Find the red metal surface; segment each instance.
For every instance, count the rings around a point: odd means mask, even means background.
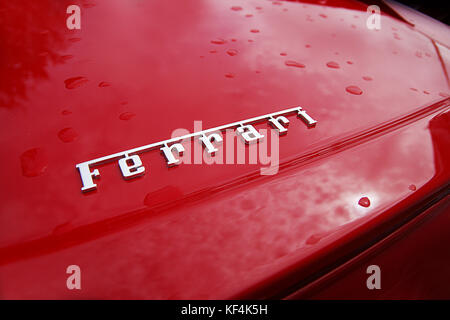
[[[450,224],[450,214],[449,203],[448,198],[431,208],[384,240],[349,262],[332,271],[324,277],[302,289],[289,297],[291,299],[425,299],[447,299],[450,295],[450,276],[448,270],[450,262],[450,255],[447,248],[450,239],[447,231]],[[368,290],[365,284],[368,277],[366,270],[369,265],[379,265],[381,273],[381,290]]]
[[[113,0],[82,2],[82,30],[70,31],[65,26],[67,1],[18,1],[2,3],[0,32],[2,59],[0,77],[1,170],[2,191],[0,210],[0,298],[212,298],[285,296],[327,272],[328,268],[368,247],[381,235],[420,213],[437,197],[442,197],[449,182],[448,82],[441,58],[430,38],[401,21],[383,14],[379,31],[366,29],[367,5],[352,1],[308,3],[253,1],[178,1],[129,1]],[[294,118],[287,135],[280,139],[280,169],[277,175],[260,176],[260,165],[185,165],[169,170],[157,151],[141,157],[150,170],[144,177],[124,182],[115,163],[103,166],[97,191],[82,195],[76,163],[168,138],[177,127],[193,131],[193,120],[203,120],[203,129],[276,111],[301,104],[319,123],[310,131]],[[66,289],[66,266],[77,263],[82,269],[82,291]],[[356,85],[363,93],[356,96],[345,89]],[[396,295],[410,294],[409,288],[397,287]],[[371,201],[367,208],[357,204],[363,196]],[[305,68],[291,67],[286,61],[304,63]],[[429,258],[440,254],[439,249],[429,250]],[[328,68],[329,61],[337,63],[339,68]],[[430,279],[438,275],[429,270]]]

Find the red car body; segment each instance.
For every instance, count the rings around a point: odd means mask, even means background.
[[[368,4],[351,0],[307,1],[122,1],[76,1],[81,9],[81,30],[68,30],[66,9],[72,1],[2,1],[0,13],[1,68],[0,77],[1,168],[0,241],[0,298],[5,299],[98,299],[373,298],[450,298],[450,217],[449,198],[450,130],[449,95],[450,39],[448,27],[408,9],[381,4],[381,30],[370,30],[366,25]],[[194,131],[194,121],[201,120],[205,129],[301,105],[318,123],[312,130],[290,117],[289,133],[279,139],[279,167],[277,175],[260,175],[261,164],[218,165],[194,164],[168,168],[158,151],[141,156],[148,169],[144,177],[123,181],[116,163],[103,164],[97,190],[82,194],[76,163],[170,138],[175,129]],[[67,290],[67,266],[80,266],[82,290]],[[369,290],[366,285],[368,265],[381,267],[381,289]]]

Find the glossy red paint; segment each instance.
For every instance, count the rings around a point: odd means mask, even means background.
[[[413,220],[357,257],[333,270],[325,276],[303,288],[289,297],[291,299],[406,299],[448,299],[450,292],[450,276],[448,269],[450,262],[450,255],[447,249],[449,238],[447,229],[450,224],[449,201],[447,197],[425,211]],[[371,265],[379,265],[381,272],[381,290],[367,290],[365,284],[368,277],[367,267]]]
[[[82,9],[82,30],[72,31],[65,29],[66,7],[74,1],[24,1],[2,2],[0,33],[2,58],[0,77],[1,169],[2,190],[0,224],[0,298],[107,298],[140,299],[285,297],[297,291],[296,296],[328,297],[341,290],[331,285],[329,293],[313,288],[310,294],[298,290],[316,282],[351,259],[369,250],[399,227],[436,209],[436,224],[413,242],[422,241],[428,232],[441,231],[450,226],[448,220],[449,142],[448,62],[438,48],[450,45],[440,38],[439,46],[427,35],[399,19],[382,14],[380,31],[366,29],[367,5],[354,1],[331,1],[312,3],[253,1],[180,1],[97,1],[79,2]],[[177,127],[192,131],[194,120],[202,120],[204,129],[296,106],[301,105],[319,122],[313,130],[292,117],[288,134],[280,139],[280,165],[278,175],[260,176],[260,165],[182,165],[168,170],[161,155],[154,151],[141,157],[149,170],[143,178],[123,181],[115,163],[102,166],[97,191],[82,194],[76,163],[169,138]],[[66,289],[66,266],[77,263],[82,269],[82,291]],[[407,298],[419,296],[400,280],[386,296]],[[422,274],[421,283],[435,283],[444,269],[434,264]],[[425,260],[447,255],[430,245],[442,239],[436,234],[422,254]],[[371,256],[385,266],[399,262],[387,253],[383,257]],[[358,274],[342,286],[352,290],[361,285]],[[435,295],[448,297],[448,287],[435,287]],[[340,68],[326,67],[331,60]]]

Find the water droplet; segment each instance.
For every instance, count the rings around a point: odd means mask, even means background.
[[[275,5],[282,5],[282,2],[278,1],[273,1],[272,4]]]
[[[241,11],[242,9],[242,7],[238,6],[235,6],[231,7],[231,10],[236,11]]]
[[[408,189],[409,187],[409,190],[414,191],[416,191],[417,188],[416,187],[414,184],[410,184],[412,185],[409,185]]]
[[[419,89],[413,88],[411,86],[410,90],[417,92],[418,90]]]
[[[62,63],[63,62],[65,62],[73,58],[73,55],[65,55],[61,56]]]
[[[431,93],[425,90],[422,92],[425,94],[429,94]]]
[[[283,52],[281,52],[280,55],[283,56],[287,56],[287,53]]]
[[[238,51],[234,49],[231,49],[227,51],[227,54],[231,56],[234,56],[238,54]]]
[[[361,197],[363,198],[359,199],[358,204],[361,206],[365,207],[369,207],[370,205],[370,201],[368,197]]]
[[[219,39],[211,40],[212,45],[213,44],[221,45],[226,43],[226,40],[218,38]]]
[[[254,42],[254,40],[250,39],[248,39],[248,42]]]
[[[351,61],[346,61],[347,64],[352,65],[354,63]]]
[[[338,63],[333,61],[327,62],[327,67],[337,69],[341,68],[340,67]]]
[[[255,73],[260,74],[261,72],[262,71],[256,70]]]
[[[233,78],[236,76],[232,73],[228,73],[224,75],[226,76],[224,77],[229,78]]]
[[[397,40],[401,40],[400,36],[396,33],[394,33],[394,38]]]
[[[35,177],[40,175],[45,172],[48,165],[48,161],[45,152],[40,148],[34,148],[28,150],[21,154],[20,158],[21,164],[22,174],[26,177]]]
[[[357,86],[351,85],[353,86],[350,86],[346,87],[346,91],[352,94],[356,95],[360,95],[364,92]]]
[[[309,245],[313,245],[317,243],[321,240],[322,237],[321,236],[317,234],[314,234],[312,235],[306,239],[305,244]]]
[[[61,141],[65,143],[73,142],[78,136],[78,135],[74,129],[72,128],[65,128],[60,131],[59,130],[58,136]]]
[[[286,62],[285,60],[285,65],[287,66],[301,68],[305,68],[305,65],[301,63],[297,62],[293,60],[287,60]]]
[[[258,9],[256,10],[262,10],[262,7],[258,6],[254,8]]]
[[[422,58],[422,53],[418,51],[416,51],[415,54],[416,57],[421,58]]]
[[[233,38],[231,40],[232,42],[236,42],[238,40]]]
[[[107,87],[111,86],[111,84],[107,82],[100,82],[98,86],[101,87]]]
[[[246,13],[245,17],[249,18],[254,16],[251,14],[247,14]]]
[[[368,76],[363,76],[362,79],[366,81],[371,81],[374,79]]]
[[[449,97],[449,95],[445,93],[441,92],[439,94],[440,96],[445,98]]]
[[[65,222],[67,223],[60,224],[55,227],[52,231],[52,235],[57,236],[59,236],[67,232],[72,230],[74,228],[72,224],[69,222]]]
[[[319,14],[319,16],[323,18],[327,18],[327,15],[323,14]]]
[[[75,77],[67,79],[64,81],[66,89],[73,89],[79,87],[84,84],[88,82],[88,79],[84,77],[80,76],[79,77]]]
[[[127,121],[134,117],[135,115],[134,113],[130,112],[125,112],[121,114],[120,113],[119,119],[122,120]]]
[[[63,110],[61,113],[61,114],[67,116],[65,115],[69,115],[73,113],[69,110]]]
[[[215,50],[210,50],[209,53],[213,53],[211,54],[216,53],[218,52]]]
[[[311,45],[307,44],[304,46],[307,48],[311,48]]]
[[[257,29],[251,29],[250,32],[254,33],[258,33],[261,32]]]

